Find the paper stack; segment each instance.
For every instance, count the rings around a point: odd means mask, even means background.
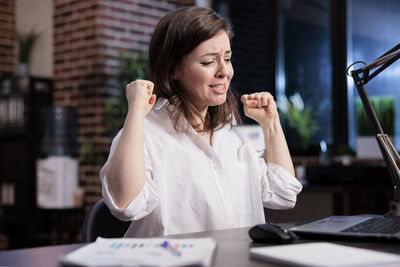
[[[189,265],[204,266],[211,266],[213,254],[216,246],[215,241],[211,238],[181,239],[149,238],[99,238],[95,241],[64,256],[60,260],[60,264],[86,266],[179,266],[185,266]]]
[[[400,266],[400,256],[398,255],[365,249],[324,242],[314,242],[310,243],[305,243],[286,245],[263,247],[250,248],[250,254],[251,258],[262,260],[273,263],[277,263],[285,265],[307,266],[330,267],[347,267],[354,266],[352,267],[377,266]]]

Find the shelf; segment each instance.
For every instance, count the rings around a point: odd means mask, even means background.
[[[0,207],[3,217],[7,219],[3,228],[8,230],[0,233],[6,235],[9,242],[10,248],[21,248],[27,245],[32,245],[27,243],[27,238],[31,232],[35,214],[36,206],[36,160],[39,156],[39,147],[41,123],[40,110],[45,107],[52,105],[52,79],[41,79],[30,77],[29,90],[22,93],[16,88],[12,87],[10,92],[6,95],[1,96],[0,118],[0,158],[2,158],[0,165],[0,186],[5,184],[13,188],[12,200],[9,201],[14,205],[8,206],[3,203]],[[18,84],[13,81],[10,86]]]

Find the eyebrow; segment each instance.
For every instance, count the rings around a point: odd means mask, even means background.
[[[220,54],[217,52],[210,52],[212,53],[207,53],[200,56],[200,57],[211,56],[216,56]],[[231,54],[233,52],[231,51],[227,51],[226,50],[225,55],[227,54]]]

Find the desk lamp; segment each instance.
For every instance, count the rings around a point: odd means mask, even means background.
[[[390,140],[387,134],[384,133],[380,123],[365,90],[364,85],[365,85],[381,72],[393,63],[400,58],[400,44],[398,44],[373,62],[364,66],[359,69],[351,71],[350,75],[352,76],[363,105],[363,107],[366,112],[369,119],[373,125],[376,135],[377,142],[391,178],[394,189],[393,199],[390,203],[390,207],[389,212],[384,216],[393,217],[400,217],[400,169],[396,162],[396,161],[400,161],[400,157],[393,144]],[[350,65],[348,69],[355,64],[360,63],[359,61]],[[369,72],[375,69],[372,73]]]

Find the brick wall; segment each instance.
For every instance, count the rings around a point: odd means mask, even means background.
[[[15,18],[15,4],[14,0],[0,0],[0,77],[4,74],[9,74],[14,73],[15,65]]]
[[[93,143],[95,159],[93,163],[80,154],[80,183],[85,191],[84,203],[88,208],[101,197],[101,188],[98,175],[106,156],[108,155],[111,139],[106,133],[106,126],[104,122],[104,107],[107,100],[114,90],[118,89],[115,77],[118,72],[118,59],[121,50],[134,52],[147,51],[152,32],[159,19],[168,12],[178,7],[182,3],[171,0],[167,1],[121,0],[116,1],[98,0],[55,0],[54,5],[54,92],[54,104],[74,106],[78,112],[79,134],[79,144]]]

